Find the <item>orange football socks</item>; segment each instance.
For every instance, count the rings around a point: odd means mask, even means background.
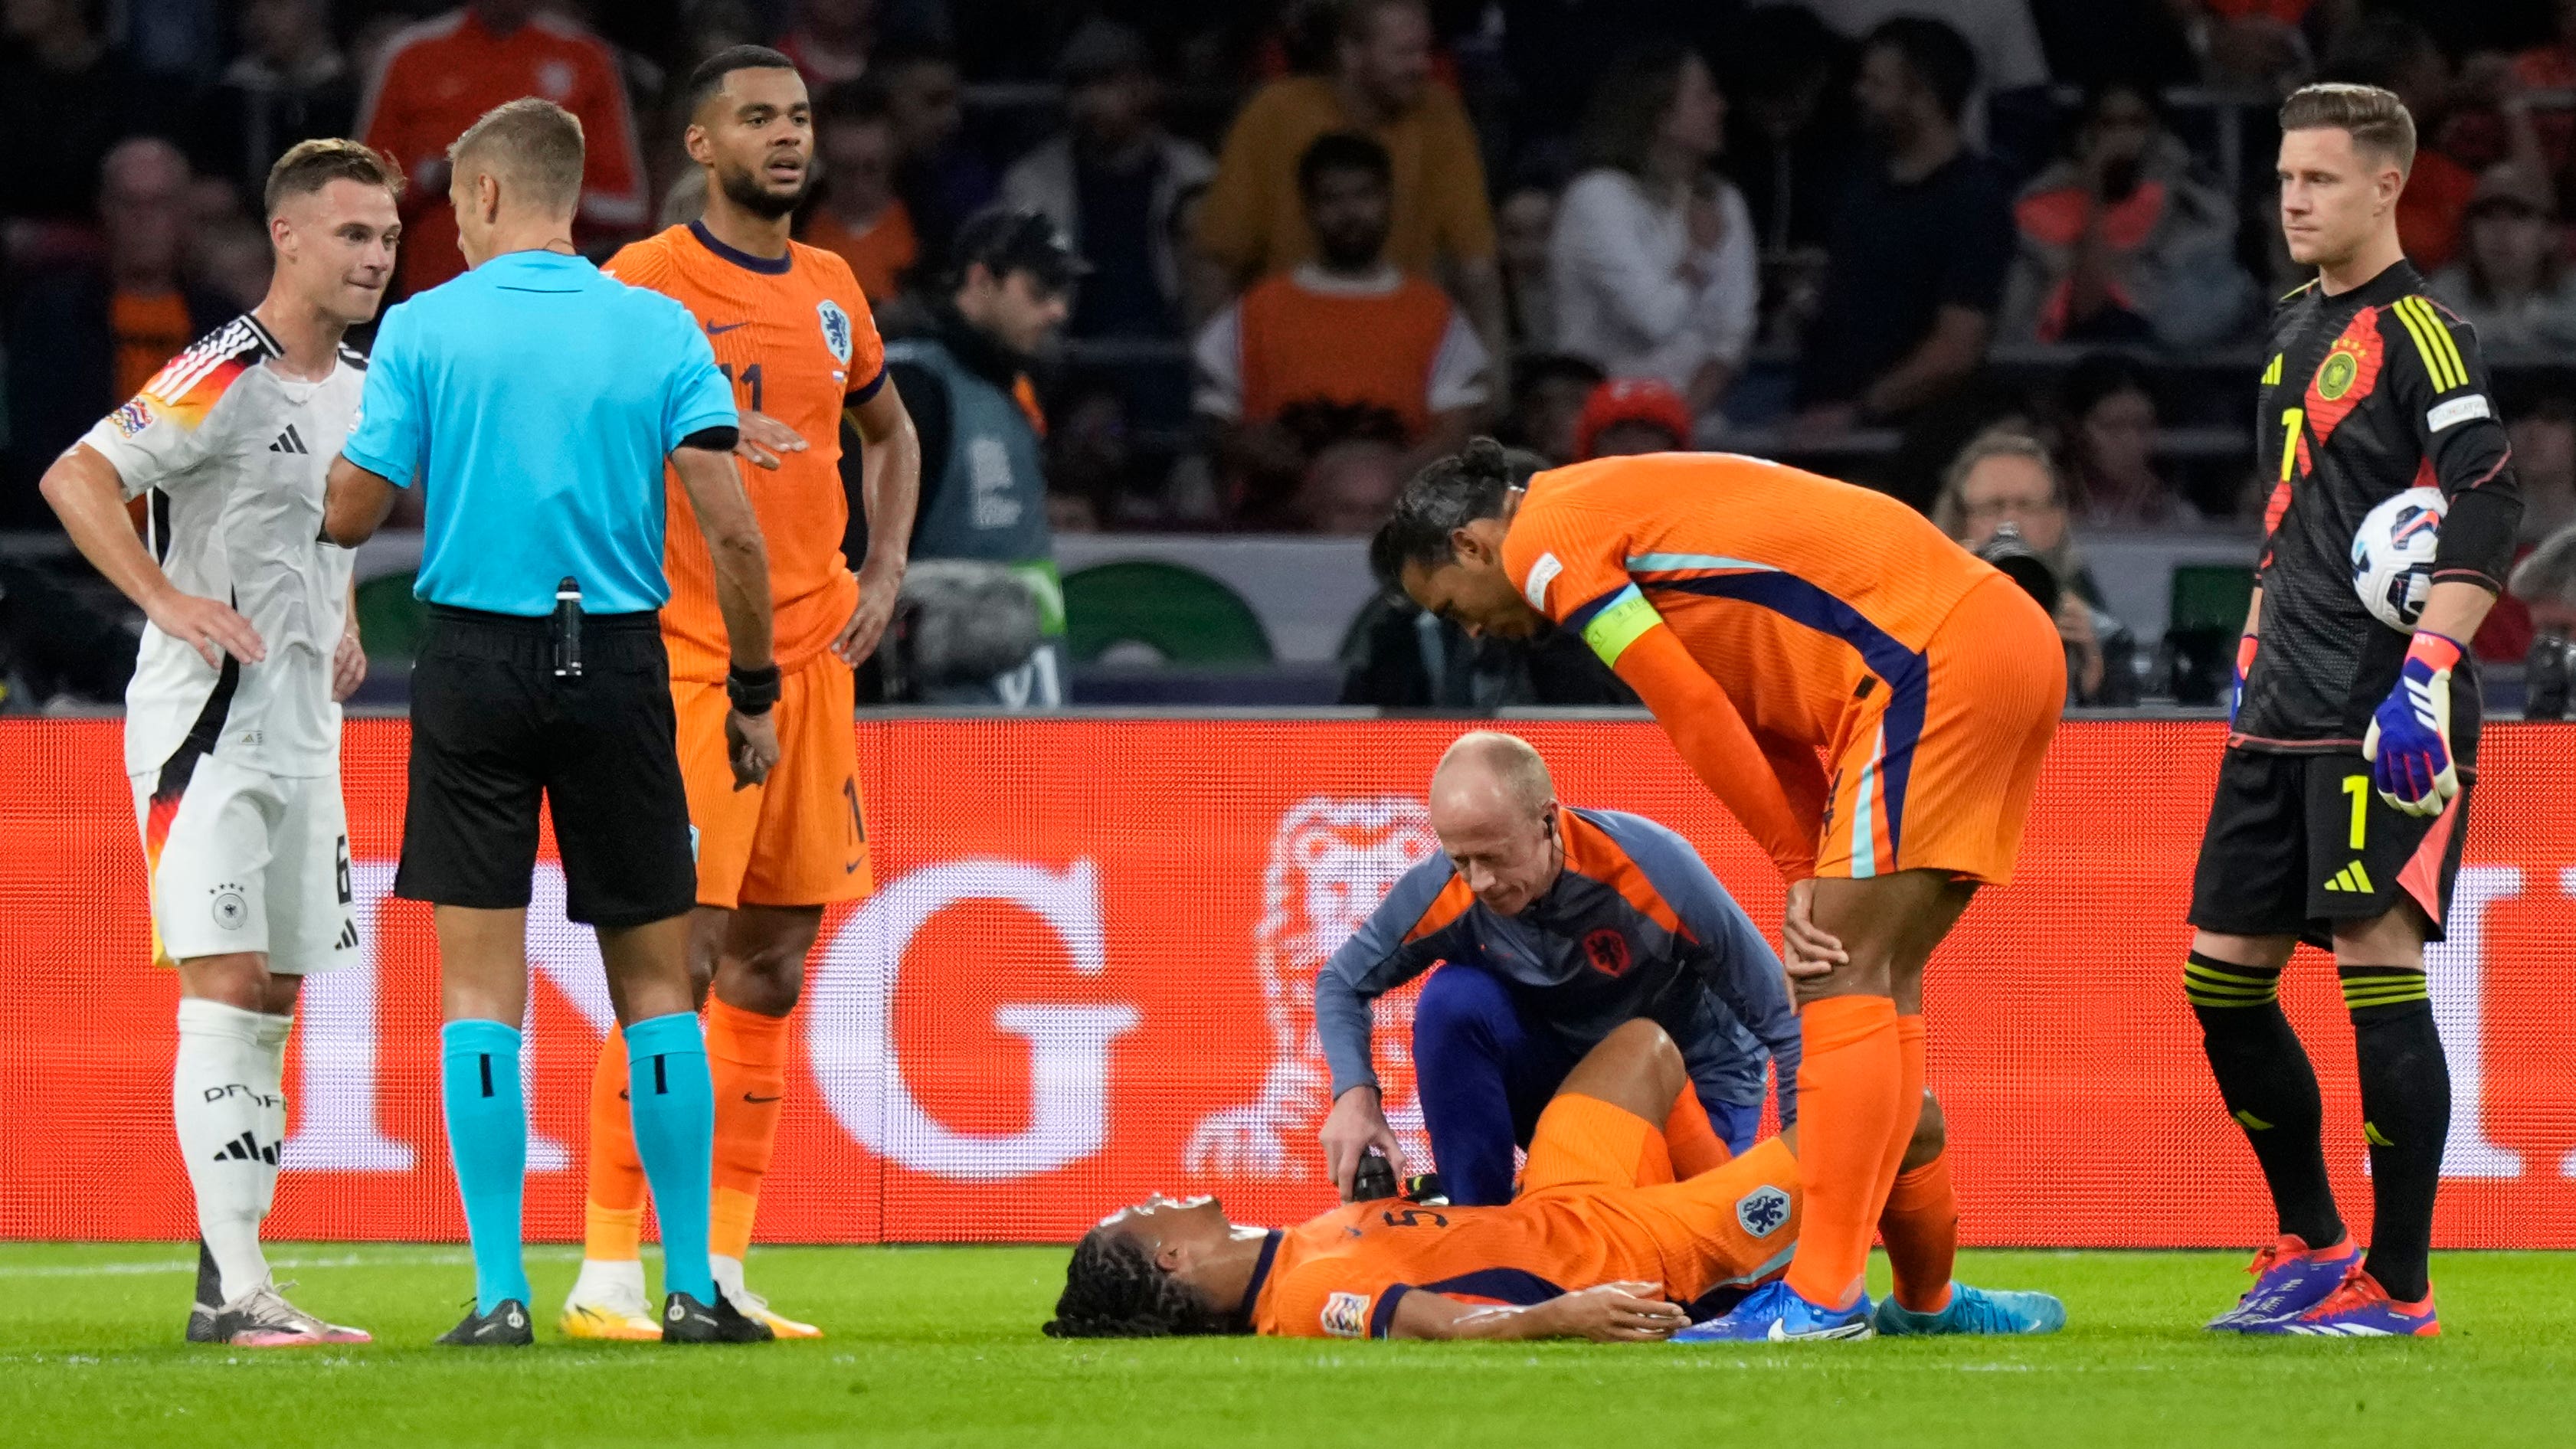
[[[584,1257],[596,1261],[630,1261],[639,1258],[647,1185],[634,1140],[628,1091],[629,1067],[623,1032],[612,1026],[603,1044],[591,1086]]]
[[[745,1256],[752,1236],[759,1192],[774,1149],[786,1076],[790,1018],[767,1016],[735,1007],[711,995],[706,1013],[706,1041],[716,1097],[710,1252],[739,1260]]]
[[[1899,1172],[1893,1179],[1877,1228],[1887,1248],[1893,1273],[1894,1294],[1900,1306],[1918,1313],[1937,1313],[1948,1306],[1957,1243],[1958,1201],[1945,1151],[1927,1163]],[[1926,1031],[1920,1014],[1899,1017],[1898,1030],[1903,1060],[1902,1076],[1920,1111]],[[1910,1128],[1898,1146],[1899,1164],[1911,1134]]]
[[[1830,1308],[1847,1306],[1861,1293],[1874,1225],[1891,1179],[1890,1140],[1899,1154],[1915,1114],[1903,1098],[1903,1067],[1895,1004],[1889,997],[1855,995],[1813,1001],[1800,1011],[1804,1056],[1798,1073],[1799,1157],[1805,1195],[1801,1235],[1786,1281],[1806,1300]]]
[[[1686,1082],[1664,1125],[1664,1136],[1676,1179],[1686,1180],[1725,1164],[1734,1154],[1716,1132],[1705,1108],[1693,1087]]]

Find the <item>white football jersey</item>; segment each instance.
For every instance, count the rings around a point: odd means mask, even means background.
[[[81,439],[115,466],[127,497],[150,497],[150,546],[172,583],[183,592],[228,602],[247,618],[267,648],[264,661],[209,667],[195,649],[147,625],[127,698],[125,741],[129,775],[163,770],[181,756],[208,753],[277,776],[317,776],[337,771],[341,710],[331,697],[331,662],[345,627],[353,554],[321,540],[326,470],[353,426],[362,393],[364,359],[345,345],[331,374],[318,381],[297,380],[270,365],[281,349],[261,324],[246,314],[219,328],[173,359],[137,396],[97,424]]]

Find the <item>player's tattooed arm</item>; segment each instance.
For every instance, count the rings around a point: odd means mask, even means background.
[[[1522,1340],[1554,1338],[1581,1338],[1599,1342],[1658,1342],[1689,1323],[1684,1310],[1658,1296],[1661,1284],[1629,1280],[1596,1286],[1526,1306],[1473,1304],[1423,1290],[1406,1291],[1395,1307],[1389,1334],[1392,1338]]]

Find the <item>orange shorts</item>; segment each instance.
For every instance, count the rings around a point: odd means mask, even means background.
[[[1935,630],[1922,654],[1922,676],[1874,691],[1875,704],[1846,728],[1820,838],[1817,869],[1820,876],[1864,879],[1898,870],[1933,869],[1983,883],[2006,884],[2011,879],[2033,789],[2066,699],[2064,651],[2054,624],[2027,593],[2000,574],[1970,589]]]
[[[773,716],[781,758],[764,784],[735,790],[723,730],[730,703],[723,683],[673,680],[679,758],[688,800],[697,865],[697,901],[702,906],[812,906],[864,897],[872,890],[872,875],[855,768],[853,672],[826,654],[784,676]]]
[[[1559,1093],[1546,1108],[1534,1130],[1514,1207],[1567,1219],[1549,1226],[1548,1236],[1566,1242],[1569,1276],[1558,1281],[1637,1279],[1660,1282],[1667,1297],[1687,1303],[1720,1288],[1749,1288],[1785,1270],[1797,1239],[1802,1193],[1796,1157],[1775,1137],[1696,1177],[1677,1182],[1660,1127],[1608,1102],[1576,1093]]]

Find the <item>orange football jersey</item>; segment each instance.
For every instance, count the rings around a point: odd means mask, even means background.
[[[858,586],[841,551],[849,510],[839,469],[841,413],[885,384],[883,345],[862,290],[845,262],[831,252],[791,242],[788,257],[773,261],[735,251],[693,222],[620,249],[604,270],[623,281],[675,297],[698,318],[743,410],[763,413],[791,428],[809,443],[806,451],[784,455],[778,470],[739,464],[766,543],[774,607],[774,655],[781,670],[794,670],[825,649],[856,607]],[[664,566],[673,592],[660,617],[674,679],[722,680],[730,663],[726,631],[717,605],[713,567],[684,488],[673,475],[665,480],[668,514]]]

